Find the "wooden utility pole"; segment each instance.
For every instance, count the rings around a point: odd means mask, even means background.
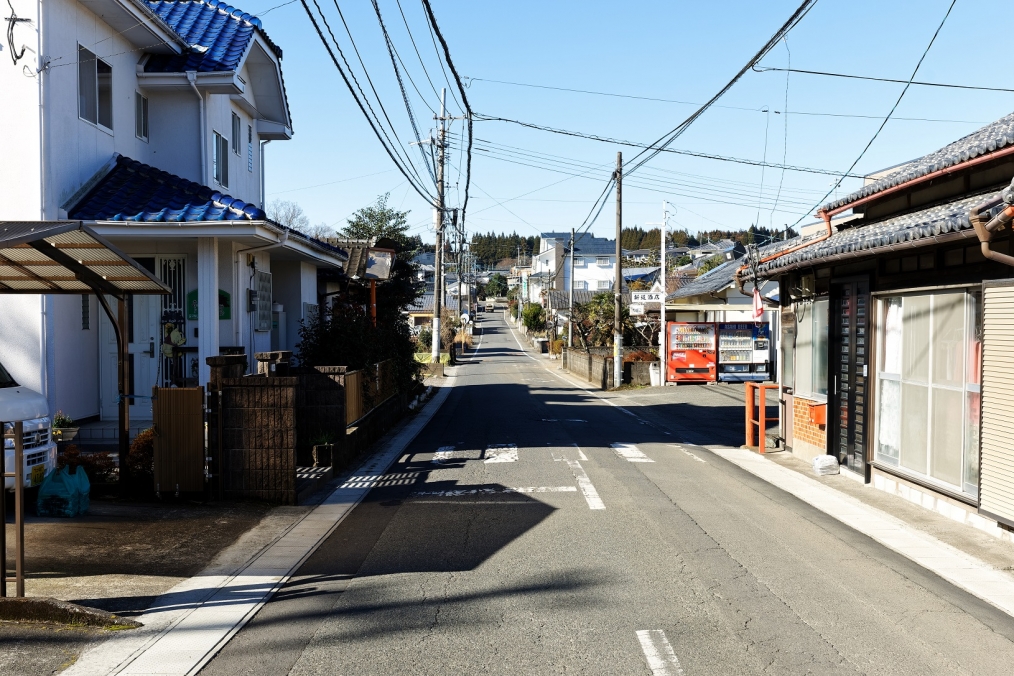
[[[621,318],[622,292],[622,254],[621,245],[622,223],[622,152],[618,152],[615,174],[616,188],[616,228],[615,257],[614,310],[614,387],[619,387],[622,383],[623,366],[622,362],[623,352],[623,338]]]
[[[435,270],[434,281],[434,311],[432,323],[432,339],[431,362],[435,364],[440,362],[440,320],[443,297],[443,227],[445,206],[444,201],[444,164],[446,124],[445,101],[446,89],[442,87],[437,148],[438,153],[437,174],[437,199],[434,208],[434,225],[436,232]]]

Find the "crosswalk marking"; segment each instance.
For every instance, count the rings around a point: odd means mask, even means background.
[[[650,463],[654,461],[646,456],[636,445],[624,443],[614,443],[610,445],[618,456],[631,462],[635,462]]]
[[[663,630],[638,630],[636,634],[647,662],[653,676],[683,676],[684,672],[676,655]]]
[[[512,444],[498,444],[487,447],[485,455],[486,455],[484,462],[488,464],[493,463],[517,462],[518,458],[518,451],[516,445]]]
[[[455,448],[454,446],[441,446],[434,454],[432,462],[436,464],[441,464],[446,461],[451,459]]]

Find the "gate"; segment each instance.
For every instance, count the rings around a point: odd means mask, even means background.
[[[156,388],[152,392],[152,406],[154,425],[154,478],[156,489],[161,491],[202,492],[205,486],[205,435],[204,412],[204,388]]]

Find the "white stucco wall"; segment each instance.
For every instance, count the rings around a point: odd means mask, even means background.
[[[50,389],[53,410],[61,410],[76,420],[99,414],[99,314],[103,312],[94,296],[89,296],[89,330],[82,329],[82,300],[80,295],[48,296],[47,314],[52,316],[52,333],[48,342],[53,362]]]

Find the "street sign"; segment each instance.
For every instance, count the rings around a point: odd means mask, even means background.
[[[645,309],[643,304],[639,303],[631,303],[629,306],[629,314],[632,316],[639,316],[645,314]]]
[[[631,294],[632,303],[660,303],[663,301],[664,295],[661,291],[633,291]]]

